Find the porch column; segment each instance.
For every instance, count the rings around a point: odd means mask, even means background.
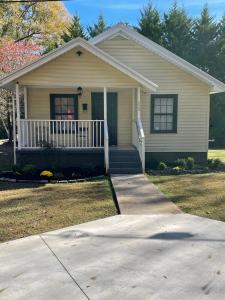
[[[132,121],[134,122],[136,118],[135,117],[135,93],[136,91],[134,87],[132,90]]]
[[[21,134],[20,119],[20,106],[19,91],[19,84],[17,81],[16,86],[16,104],[17,120],[17,126],[18,142],[18,148],[20,151],[21,147]]]
[[[141,117],[141,110],[139,109],[141,109],[140,105],[141,99],[141,89],[139,86],[137,89],[137,119],[139,119],[140,121]]]
[[[12,96],[12,100],[13,116],[13,150],[14,162],[15,166],[17,162],[16,155],[16,123],[15,108],[15,98],[16,97]]]
[[[23,90],[24,94],[24,110],[25,118],[26,120],[28,116],[27,111],[27,88],[25,85]]]
[[[105,168],[106,174],[108,174],[109,168],[109,140],[108,133],[107,116],[107,89],[108,88],[104,87],[104,152],[105,164]]]
[[[104,87],[104,121],[107,121],[107,89],[108,88]]]

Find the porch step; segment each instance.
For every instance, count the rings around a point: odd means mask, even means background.
[[[142,169],[140,168],[111,168],[109,170],[111,175],[112,174],[117,175],[122,174],[140,174],[142,173]]]
[[[109,152],[109,168],[110,174],[138,174],[142,173],[142,167],[141,162],[138,151],[134,148],[133,147],[131,148],[111,148]]]

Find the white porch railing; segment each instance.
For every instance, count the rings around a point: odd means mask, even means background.
[[[137,121],[133,121],[133,145],[135,145],[139,153],[140,158],[141,160],[143,173],[145,170],[145,137],[143,128],[142,123],[140,119],[135,120]]]
[[[61,148],[104,148],[104,120],[40,120],[20,119],[20,145],[17,146],[20,148],[30,148],[30,149],[46,147]]]

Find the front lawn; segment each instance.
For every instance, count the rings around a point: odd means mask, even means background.
[[[0,183],[0,240],[1,242],[47,231],[102,218],[111,216],[117,214],[113,201],[109,183],[107,179],[78,183],[52,184],[46,184],[4,183]]]
[[[214,219],[218,220],[225,221],[225,173],[207,173],[207,174],[171,176],[149,176],[152,182],[154,182],[165,195],[171,200],[184,212],[196,215]]]
[[[225,150],[223,149],[215,149],[217,150],[212,149],[208,151],[208,158],[210,159],[214,159],[219,158],[224,164],[225,162]]]

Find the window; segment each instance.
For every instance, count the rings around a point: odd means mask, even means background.
[[[51,93],[50,98],[50,99],[51,119],[56,120],[77,120],[78,118],[78,99],[77,95],[66,94],[62,94],[56,95],[57,94],[52,94]]]
[[[176,95],[152,95],[151,98],[151,132],[154,133],[176,133],[177,131],[177,102],[178,96]]]

